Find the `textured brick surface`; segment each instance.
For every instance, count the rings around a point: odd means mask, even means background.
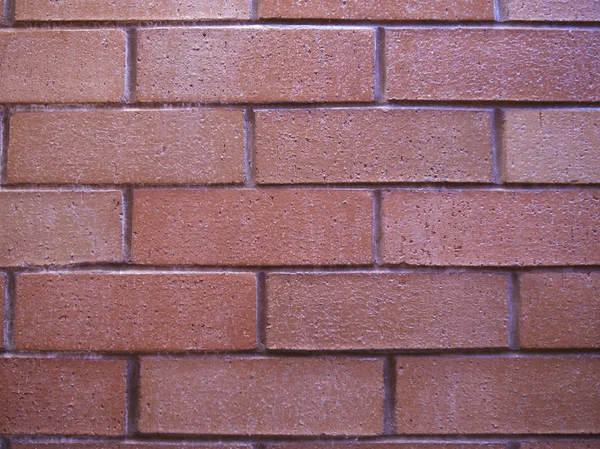
[[[268,358],[246,359],[208,358],[194,359],[142,359],[141,372],[141,393],[140,428],[141,432],[160,433],[209,434],[372,435],[381,434],[383,427],[383,362],[376,360],[321,358]]]
[[[397,359],[397,379],[396,390],[399,400],[396,407],[398,433],[412,434],[555,434],[559,433],[574,434],[597,433],[600,429],[600,415],[596,412],[600,406],[600,392],[598,388],[598,378],[600,374],[600,358],[570,357],[470,358],[405,357]]]
[[[286,0],[261,0],[259,4],[259,16],[265,18],[291,18],[300,19],[307,18],[330,19],[373,20],[494,20],[494,8],[492,0],[454,0],[446,2],[441,2],[434,0],[333,0],[308,1]]]
[[[600,272],[586,274],[580,273],[527,273],[520,276],[520,311],[518,328],[521,347],[559,348],[563,347],[600,348]]]
[[[400,191],[384,193],[382,201],[382,253],[384,263],[404,263],[412,265],[502,266],[519,265],[583,265],[600,263],[600,243],[597,238],[598,226],[600,218],[600,192],[595,190],[575,191],[571,190],[513,191],[456,190],[447,192],[431,191]]]
[[[402,29],[386,30],[387,90],[389,98],[421,100],[455,100],[568,101],[598,101],[600,97],[600,33],[596,31],[579,30],[517,29],[443,29],[427,28],[423,29]]]
[[[600,441],[553,441],[549,442],[527,442],[521,443],[521,449],[600,449]]]
[[[503,144],[502,153],[504,157],[504,177],[507,182],[529,183],[600,183],[600,153],[596,150],[600,145],[600,110],[558,110],[550,109],[542,110],[522,110],[508,110],[503,113],[504,118],[502,140]]]
[[[142,110],[118,111],[93,111],[24,113],[14,115],[11,119],[10,132],[11,136],[8,163],[8,181],[13,183],[150,184],[189,184],[240,183],[244,181],[243,111],[215,110]]]
[[[59,21],[152,20],[244,19],[249,18],[249,2],[245,0],[211,0],[210,2],[169,0],[154,1],[136,0],[122,0],[118,2],[107,2],[103,0],[73,0],[59,1],[37,0],[15,0],[15,13],[17,21]]]
[[[40,265],[58,265],[88,262],[117,262],[122,260],[122,194],[118,191],[77,192],[63,191],[0,191],[0,227],[3,231],[0,235],[0,265],[5,266]]]
[[[490,112],[433,110],[330,109],[326,110],[280,110],[260,111],[256,113],[255,144],[257,183],[338,183],[361,182],[489,182],[492,178],[492,121]]]
[[[600,21],[600,3],[596,0],[580,0],[576,1],[562,0],[537,0],[533,1],[525,0],[502,0],[502,16],[503,20],[525,21]]]
[[[3,399],[3,406],[0,410],[0,432],[4,434],[17,434],[21,433],[38,434],[94,435],[121,435],[125,432],[126,393],[126,361],[91,360],[18,358],[0,358],[0,395]]]
[[[278,349],[334,349],[440,348],[457,347],[506,347],[508,343],[507,294],[508,279],[505,275],[457,274],[268,274],[266,282],[267,320],[267,347]]]
[[[133,218],[133,259],[135,263],[155,264],[248,265],[330,265],[365,264],[373,261],[372,238],[372,197],[370,192],[364,191],[283,190],[273,191],[245,190],[139,190],[134,193]]]
[[[37,350],[161,351],[210,350],[236,350],[251,349],[256,346],[256,282],[253,274],[103,274],[72,273],[68,274],[25,274],[17,276],[14,340],[18,349]]]
[[[2,63],[0,67],[0,102],[10,103],[118,102],[124,100],[125,60],[125,33],[121,30],[112,29],[82,30],[0,30],[0,47],[2,51]]]
[[[374,79],[374,32],[368,29],[270,28],[230,28],[145,29],[138,32],[138,98],[142,101],[262,102],[289,102],[368,101],[373,99]]]

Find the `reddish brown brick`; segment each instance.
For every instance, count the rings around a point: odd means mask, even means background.
[[[125,430],[126,396],[126,362],[110,360],[78,360],[62,358],[49,359],[23,358],[12,358],[2,357],[0,361],[0,395],[3,399],[3,405],[0,409],[0,433],[9,434],[115,435],[123,435]]]
[[[531,348],[535,347],[548,348],[574,347],[589,348],[600,348],[600,273],[527,273],[520,276],[520,311],[518,328],[521,346]]]
[[[29,350],[161,351],[212,350],[236,350],[251,349],[256,346],[256,285],[254,274],[173,274],[139,273],[134,274],[66,273],[62,274],[24,274],[17,277],[17,292],[14,333],[17,349]]]
[[[196,20],[245,19],[249,18],[249,2],[245,0],[221,0],[206,2],[170,0],[162,0],[158,2],[152,2],[136,0],[121,0],[115,3],[107,2],[103,0],[88,0],[84,1],[72,0],[61,1],[35,0],[16,0],[15,10],[16,20],[21,21],[103,21],[116,20],[120,21],[141,20]]]
[[[398,433],[417,434],[576,434],[597,433],[600,429],[600,392],[598,388],[600,376],[600,358],[570,357],[480,357],[474,358],[452,357],[406,357],[397,359],[396,409]]]
[[[0,67],[0,103],[51,103],[74,102],[118,102],[124,100],[125,58],[125,34],[123,30],[111,29],[77,30],[0,30],[0,43],[3,53],[3,61]]]
[[[450,2],[441,2],[433,0],[325,0],[311,2],[307,1],[301,2],[294,0],[262,0],[259,4],[259,16],[265,18],[325,19],[376,20],[494,20],[494,7],[492,0],[457,0]]]
[[[316,435],[381,435],[383,428],[383,363],[379,360],[368,360],[333,358],[222,358],[209,357],[198,359],[142,359],[141,369],[140,431],[148,433],[205,434]]]
[[[20,113],[11,118],[10,145],[8,156],[8,181],[13,183],[150,184],[192,184],[241,183],[244,179],[244,124],[242,111],[216,110],[99,110],[95,111]]]
[[[0,191],[0,227],[4,232],[0,234],[0,266],[45,265],[82,263],[87,262],[117,262],[122,260],[122,195],[120,191],[98,191],[92,192],[72,191]]]
[[[208,28],[166,28],[144,29],[138,31],[138,98],[142,101],[260,102],[320,102],[369,101],[373,99],[374,85],[374,31],[369,29],[339,29],[258,27],[246,28],[235,27]]]
[[[549,442],[524,442],[520,444],[520,449],[600,449],[600,441],[553,441]]]
[[[316,110],[270,110],[256,112],[255,148],[256,176],[258,183],[326,183],[375,182],[487,182],[492,180],[492,148],[491,113],[482,111],[391,109],[320,109]]]
[[[332,190],[141,190],[134,192],[132,257],[135,263],[150,264],[181,264],[254,266],[261,265],[329,265],[366,264],[373,262],[372,239],[372,194],[366,191]]]
[[[388,97],[393,99],[432,100],[455,100],[459,101],[478,100],[543,101],[600,101],[600,31],[583,30],[452,28],[424,28],[420,29],[395,29],[386,31]]]
[[[252,445],[246,444],[231,443],[225,444],[221,443],[215,444],[206,444],[198,443],[196,444],[188,442],[177,444],[160,442],[154,443],[123,443],[113,442],[99,443],[95,442],[79,443],[38,443],[34,442],[28,443],[19,443],[11,442],[11,449],[105,449],[252,449]],[[482,449],[493,449],[488,447]],[[473,447],[472,449],[480,449]]]
[[[267,313],[267,346],[274,349],[331,350],[354,349],[506,347],[508,343],[507,290],[508,284],[506,275],[468,274],[365,274],[269,274],[266,279]]]
[[[397,191],[384,193],[382,201],[382,245],[383,261],[390,264],[403,263],[413,265],[500,266],[523,265],[591,265],[600,263],[600,242],[597,237],[600,220],[600,192],[596,190],[561,190],[524,191],[461,190],[442,191]]]
[[[600,21],[600,3],[596,0],[580,0],[576,1],[554,0],[538,0],[534,1],[520,0],[501,0],[502,19],[514,21]]]
[[[528,183],[600,183],[600,155],[597,150],[600,146],[600,110],[534,110],[520,109],[504,111],[503,137],[504,177],[506,182]]]

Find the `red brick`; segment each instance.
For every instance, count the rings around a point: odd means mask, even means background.
[[[520,311],[518,328],[521,347],[562,348],[568,347],[600,348],[600,273],[527,273],[520,276]]]
[[[368,182],[488,182],[492,180],[492,164],[491,113],[482,111],[391,109],[322,109],[316,110],[272,110],[256,112],[255,140],[256,176],[258,183],[331,183]]]
[[[259,102],[320,102],[369,101],[373,99],[374,87],[374,31],[369,29],[340,29],[256,27],[249,28],[231,27],[209,28],[171,28],[143,29],[138,31],[138,100],[143,101]]]
[[[0,30],[0,45],[3,49],[3,62],[0,66],[0,103],[51,103],[74,102],[119,102],[124,100],[125,58],[125,35],[122,30],[112,29],[77,30]]]
[[[534,1],[518,0],[502,0],[502,19],[513,21],[600,21],[600,3],[596,0],[580,0],[576,1],[554,0],[538,0]]]
[[[441,2],[434,0],[324,0],[312,2],[308,1],[300,2],[296,0],[261,0],[259,4],[259,15],[263,18],[328,19],[371,20],[494,20],[494,7],[492,0],[457,0],[450,2]]]
[[[267,313],[267,347],[274,349],[291,349],[314,350],[395,349],[506,347],[508,343],[507,290],[507,277],[503,275],[471,274],[396,274],[363,273],[357,274],[269,274],[266,279]]]
[[[600,392],[598,388],[600,376],[600,358],[575,357],[504,357],[500,358],[484,357],[473,358],[453,357],[407,357],[397,359],[397,433],[416,434],[576,434],[597,433],[600,429]]]
[[[504,177],[506,182],[528,183],[600,183],[600,155],[597,150],[600,145],[600,110],[534,110],[521,109],[504,111],[503,136]]]
[[[194,20],[245,19],[249,18],[249,0],[222,0],[207,2],[182,2],[178,0],[162,0],[158,2],[151,2],[140,0],[123,0],[113,3],[102,0],[64,0],[59,2],[44,0],[16,0],[15,10],[16,20],[21,21],[105,21],[116,20],[120,21],[141,20]]]
[[[120,191],[97,191],[93,192],[79,191],[1,191],[0,196],[0,227],[4,232],[0,236],[0,266],[46,265],[69,264],[88,262],[117,262],[122,260],[122,195]]]
[[[365,264],[373,262],[372,239],[372,194],[366,191],[326,190],[141,190],[134,192],[132,258],[135,263],[148,264],[180,264],[253,266],[264,265],[332,265]]]
[[[426,28],[386,30],[387,56],[387,87],[388,97],[394,99],[467,101],[472,100],[544,101],[599,101],[600,93],[600,32],[583,30],[452,28],[443,29]]]
[[[150,184],[191,184],[242,183],[244,179],[244,123],[242,111],[217,110],[99,110],[95,111],[20,113],[11,117],[10,144],[8,155],[8,181],[13,183]]]
[[[3,399],[3,406],[0,410],[0,433],[9,434],[115,435],[123,435],[125,428],[126,394],[126,361],[92,360],[17,358],[5,358],[0,358],[0,395]]]
[[[220,358],[209,357],[198,359],[142,359],[139,431],[148,433],[206,434],[314,435],[380,435],[383,428],[383,365],[381,360],[370,360],[323,358]]]
[[[549,442],[524,442],[520,444],[520,449],[600,449],[600,441],[553,441]]]
[[[4,305],[5,305],[7,290],[6,292],[7,285],[7,281],[5,273],[0,273],[0,298],[2,299],[0,302],[0,349],[4,349],[4,331],[5,333],[4,325],[5,321],[4,310]]]
[[[256,285],[254,274],[168,274],[146,273],[127,274],[89,273],[66,273],[62,274],[24,274],[17,277],[17,293],[14,331],[17,349],[27,350],[158,351],[215,350],[234,350],[253,349],[256,345]]]
[[[215,444],[204,444],[200,443],[196,444],[188,442],[177,444],[170,443],[166,444],[162,442],[152,443],[141,443],[137,442],[121,443],[114,442],[98,443],[93,442],[83,443],[34,443],[19,443],[11,442],[11,449],[105,449],[252,449],[252,445],[246,444],[231,443],[225,444],[221,443]],[[493,449],[485,447],[481,449]],[[479,449],[474,447],[471,449]]]
[[[600,219],[600,192],[595,190],[561,190],[525,191],[463,190],[441,191],[426,190],[385,192],[382,201],[382,245],[383,261],[388,264],[478,266],[545,265],[591,265],[600,263],[600,242],[596,236]]]

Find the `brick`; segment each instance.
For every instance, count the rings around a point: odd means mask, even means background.
[[[384,262],[389,264],[404,263],[412,265],[457,266],[588,265],[600,264],[600,243],[596,237],[600,215],[600,192],[596,190],[552,190],[530,191],[458,190],[444,191],[424,190],[385,192],[382,199],[382,256]]]
[[[6,299],[7,290],[7,279],[5,273],[0,273],[0,298],[2,299],[0,302],[0,349],[4,349],[4,333],[5,331],[4,327],[5,321],[4,311],[4,307]]]
[[[294,0],[262,0],[259,4],[259,14],[261,18],[326,19],[373,20],[494,20],[494,7],[492,0],[459,0],[441,3],[435,0],[383,0],[323,0],[316,2],[301,2]]]
[[[122,195],[120,191],[97,191],[93,192],[73,191],[0,191],[0,227],[4,232],[0,236],[0,266],[46,265],[69,264],[88,262],[118,262],[122,260]]]
[[[502,0],[502,19],[512,21],[568,21],[572,22],[577,21],[600,21],[600,3],[596,0],[579,0],[576,2],[565,0],[538,0],[534,1],[518,0]]]
[[[256,27],[248,28],[232,27],[208,28],[169,28],[143,29],[138,31],[138,45],[137,96],[140,101],[265,102],[324,102],[371,101],[374,97],[374,31],[367,29],[339,29]]]
[[[504,160],[504,178],[506,182],[527,183],[600,183],[600,155],[596,150],[600,145],[600,110],[533,110],[522,109],[504,111],[502,140],[503,144],[502,152]]]
[[[215,444],[204,444],[200,443],[196,444],[188,442],[178,444],[150,443],[141,443],[137,442],[133,443],[102,442],[72,443],[34,443],[19,443],[11,442],[11,449],[104,449],[252,449],[252,446],[248,444],[235,444],[231,443],[225,444],[221,443]]]
[[[12,183],[83,184],[194,184],[239,183],[244,182],[244,126],[243,111],[216,110],[98,110],[92,111],[19,113],[11,118],[8,164],[8,181]]]
[[[373,262],[372,237],[372,194],[366,191],[326,190],[139,190],[134,192],[132,258],[135,263],[148,264],[181,264],[250,266],[269,265],[336,265],[365,264]]]
[[[522,357],[488,357],[469,358],[457,357],[407,357],[397,359],[397,376],[396,391],[398,399],[396,409],[398,433],[413,434],[578,434],[597,433],[600,428],[600,416],[597,412],[600,406],[600,394],[597,381],[600,377],[600,357]]]
[[[256,283],[254,274],[167,274],[147,273],[125,274],[91,273],[66,273],[62,274],[18,274],[16,285],[15,340],[17,349],[30,350],[156,351],[217,350],[236,350],[253,349],[256,345]]]
[[[521,347],[536,348],[600,348],[600,273],[527,273],[520,276],[520,312],[518,324]]]
[[[381,360],[322,358],[219,358],[209,357],[200,359],[143,359],[141,365],[141,389],[139,430],[146,433],[204,434],[309,435],[381,435],[383,428],[383,364]]]
[[[125,35],[122,30],[112,29],[77,30],[0,30],[0,45],[3,50],[3,62],[0,66],[0,102],[8,103],[120,102],[124,100],[125,60]]]
[[[255,147],[256,180],[260,183],[340,183],[363,182],[490,182],[492,178],[492,146],[491,113],[482,111],[391,109],[322,109],[316,110],[269,110],[256,112]]]
[[[107,2],[103,0],[69,0],[57,2],[45,0],[16,0],[15,13],[17,21],[107,21],[114,20],[121,21],[144,20],[195,20],[248,19],[250,14],[248,0],[222,0],[207,2],[182,2],[178,0],[162,0],[158,2],[150,2],[142,0],[122,0],[116,3]]]
[[[520,449],[600,449],[600,441],[553,441],[549,442],[524,442],[520,444]]]
[[[125,430],[126,394],[126,362],[119,360],[80,360],[61,358],[5,358],[0,358],[0,395],[3,399],[3,406],[0,410],[0,433],[9,434],[51,434],[74,435],[123,435]]]
[[[387,92],[389,98],[400,100],[454,100],[459,101],[480,100],[576,102],[581,101],[597,102],[600,98],[600,32],[583,30],[452,28],[423,28],[386,30]]]
[[[508,346],[507,290],[508,284],[506,275],[470,274],[362,274],[268,274],[266,280],[267,314],[267,347],[274,349],[327,350],[461,348],[504,347]]]

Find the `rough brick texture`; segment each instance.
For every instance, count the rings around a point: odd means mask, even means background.
[[[257,182],[266,184],[307,183],[396,182],[490,182],[492,178],[492,122],[490,113],[477,111],[348,109],[336,110],[274,110],[257,112],[255,136]]]
[[[12,358],[2,357],[0,361],[0,395],[3,399],[3,406],[0,410],[0,433],[9,434],[27,433],[32,434],[100,435],[122,435],[125,430],[126,398],[126,362],[110,360],[79,360],[64,358],[51,359],[37,358]]]
[[[518,358],[402,357],[396,360],[396,390],[399,400],[396,407],[398,433],[417,434],[557,434],[561,433],[572,434],[598,433],[600,429],[600,416],[596,412],[600,406],[600,392],[597,387],[600,374],[600,359],[596,357],[524,357]]]
[[[306,18],[323,19],[378,20],[494,20],[494,7],[492,0],[455,0],[448,2],[440,2],[436,0],[411,0],[407,1],[397,0],[331,0],[309,1],[285,0],[261,0],[259,4],[259,14],[261,18],[287,18],[302,19]]]
[[[153,358],[141,360],[141,395],[140,430],[146,432],[218,434],[359,435],[376,435],[382,433],[383,413],[383,362],[376,360],[321,358],[308,359],[298,358],[270,358],[248,359],[207,358],[194,360]]]
[[[111,111],[94,111],[23,113],[11,117],[11,134],[8,164],[8,181],[12,183],[78,184],[197,184],[240,183],[244,181],[243,111],[213,110],[130,110]]]
[[[0,191],[0,227],[4,231],[0,235],[0,265],[5,266],[40,265],[61,265],[88,262],[117,262],[122,260],[122,194],[118,191],[74,192],[64,191]]]
[[[507,294],[508,278],[502,275],[424,274],[268,274],[266,282],[267,317],[268,321],[267,347],[277,349],[349,349],[506,347],[508,343]]]
[[[600,183],[600,155],[597,149],[600,145],[600,110],[556,110],[552,109],[542,110],[530,110],[506,110],[504,114],[502,137],[504,164],[504,177],[507,182],[522,183]]]
[[[256,346],[256,321],[255,280],[253,274],[99,274],[73,273],[69,274],[26,274],[17,276],[14,335],[17,349],[36,350],[159,351],[214,350],[236,350],[251,349]]]
[[[579,0],[575,2],[567,0],[537,0],[533,1],[521,0],[502,0],[502,15],[503,20],[519,21],[569,21],[573,22],[582,21],[600,21],[600,3],[596,0]]]
[[[593,190],[576,191],[570,190],[522,191],[457,190],[448,192],[430,191],[400,191],[384,193],[382,203],[382,243],[383,261],[390,264],[475,266],[548,265],[591,265],[600,263],[600,241],[597,236],[600,217],[600,192]]]
[[[142,101],[192,101],[215,102],[319,102],[370,101],[374,95],[374,31],[369,29],[269,28],[231,28],[143,29],[138,32],[138,98]]]
[[[579,442],[575,441],[554,441],[550,442],[530,442],[522,443],[521,446],[522,449],[600,449],[600,441],[583,441]]]
[[[186,190],[139,190],[134,193],[133,218],[133,262],[145,264],[160,264],[241,265],[253,266],[266,265],[343,265],[372,263],[373,258],[371,241],[372,223],[372,194],[364,191],[283,190],[275,191],[245,190],[210,190],[206,191]]]
[[[125,34],[122,30],[110,29],[82,30],[0,30],[0,45],[3,61],[0,67],[0,103],[65,103],[88,102],[119,102],[124,100],[125,58]]]
[[[402,100],[499,100],[522,101],[599,101],[600,93],[600,32],[584,30],[515,29],[455,29],[428,28],[424,29],[386,29],[387,90],[388,98]]]
[[[15,15],[17,21],[92,21],[117,20],[121,21],[140,20],[180,20],[245,19],[249,18],[249,2],[245,0],[212,0],[208,2],[169,0],[154,1],[134,0],[122,0],[118,2],[107,2],[103,0],[69,0],[60,2],[44,0],[15,0]]]
[[[600,348],[600,273],[527,273],[520,276],[520,310],[518,326],[521,347],[534,348]]]

